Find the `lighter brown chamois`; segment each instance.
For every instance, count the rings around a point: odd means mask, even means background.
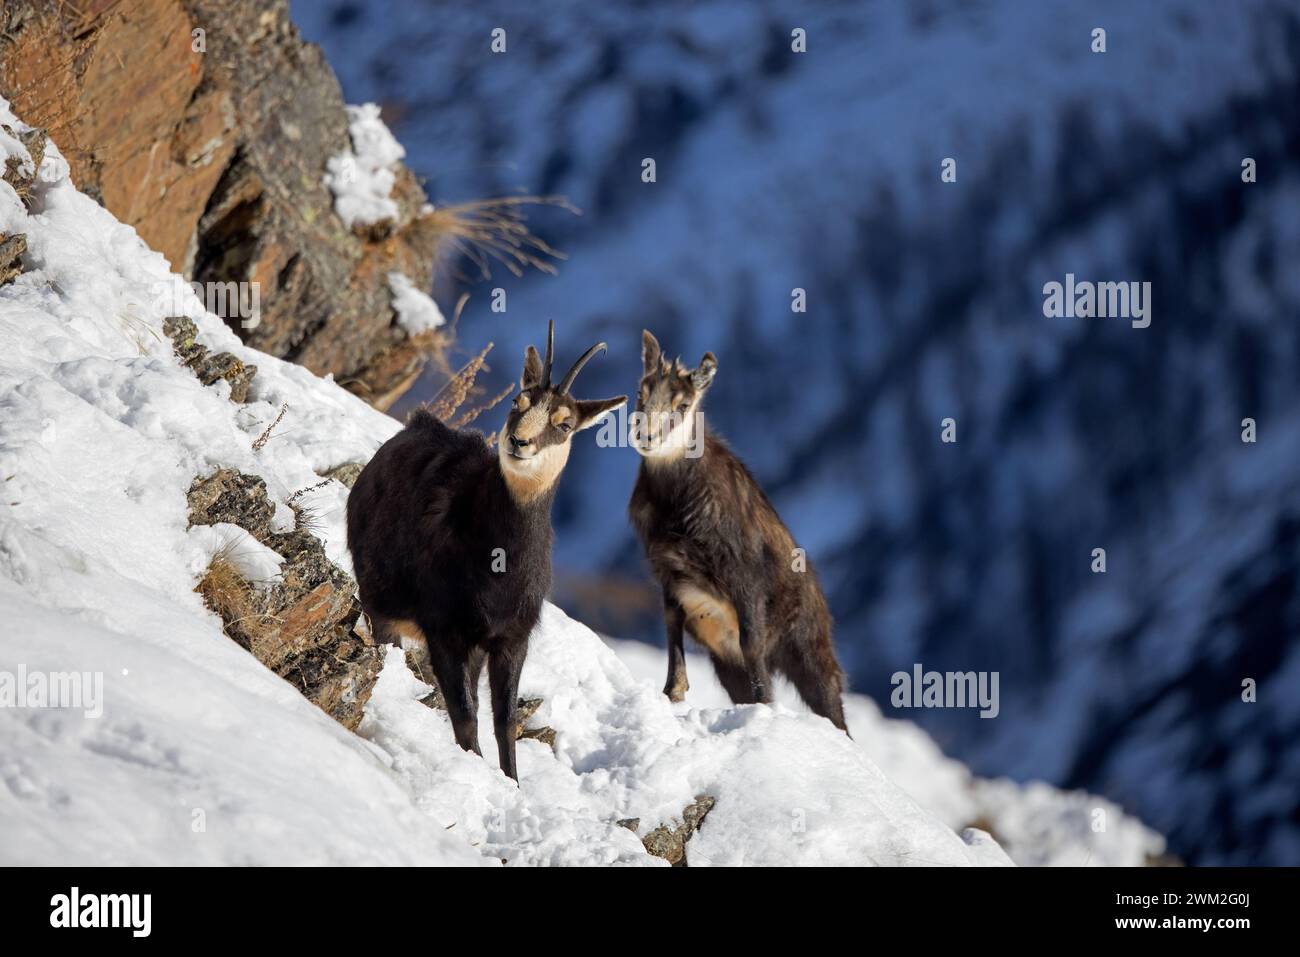
[[[643,369],[632,427],[632,443],[643,459],[628,511],[662,591],[669,657],[665,693],[673,701],[682,701],[688,688],[683,640],[687,632],[706,649],[720,681],[735,703],[771,702],[773,673],[784,673],[813,711],[847,732],[842,707],[843,674],[833,650],[831,614],[814,571],[753,476],[735,454],[706,425],[700,404],[717,371],[717,359],[708,352],[694,370],[664,358],[654,335],[643,332]]]

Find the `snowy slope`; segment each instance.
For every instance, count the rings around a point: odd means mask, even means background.
[[[961,838],[891,782],[851,741],[823,720],[781,707],[674,708],[652,682],[636,679],[596,635],[548,604],[531,644],[520,694],[546,698],[536,720],[557,730],[556,750],[527,739],[519,744],[520,787],[496,771],[494,756],[485,761],[453,746],[447,715],[426,708],[416,699],[429,690],[406,670],[400,652],[392,651],[360,731],[392,756],[395,773],[408,784],[416,804],[488,854],[524,864],[659,864],[617,820],[640,818],[641,833],[674,819],[697,795],[708,794],[718,801],[688,848],[690,865],[951,865],[1012,863],[981,831]],[[491,721],[486,709],[480,713],[480,740],[491,747]]]
[[[52,145],[43,159],[30,215],[7,184],[0,186],[0,231],[27,234],[25,273],[0,290],[0,576],[0,672],[82,672],[101,677],[104,691],[95,708],[0,707],[0,863],[376,863],[661,864],[619,820],[640,817],[642,831],[673,820],[697,794],[710,794],[718,803],[689,847],[691,863],[1008,864],[1000,848],[977,830],[960,836],[886,778],[866,754],[824,721],[780,707],[674,708],[650,682],[637,680],[594,634],[549,605],[534,640],[520,690],[546,699],[536,718],[558,731],[555,752],[535,741],[520,744],[521,787],[453,744],[446,718],[415,700],[425,691],[392,651],[356,736],[345,731],[228,639],[192,589],[222,537],[206,529],[187,530],[185,492],[194,476],[227,465],[262,476],[287,527],[289,495],[318,483],[320,471],[368,455],[399,426],[330,382],[243,347],[138,237],[70,184],[66,163]],[[204,387],[176,360],[160,330],[170,302],[180,302],[206,343],[258,365],[247,405],[228,402],[228,386]],[[310,493],[329,555],[345,565],[342,484]],[[286,418],[259,451],[253,443],[287,403]],[[0,121],[24,129],[0,100]]]
[[[856,746],[891,780],[913,797],[921,806],[958,832],[972,825],[989,830],[1016,864],[1031,866],[1142,866],[1165,852],[1165,839],[1108,800],[1082,791],[1066,792],[1037,781],[1023,784],[1004,779],[991,780],[975,777],[963,764],[944,756],[932,738],[912,722],[885,718],[873,700],[865,695],[850,693],[844,697],[846,720]],[[666,652],[637,641],[606,639],[630,672],[647,684],[661,687],[666,669]],[[730,701],[704,655],[688,652],[689,689],[686,702],[692,707],[727,708]],[[799,714],[809,714],[791,685],[783,679],[777,683],[777,703]]]

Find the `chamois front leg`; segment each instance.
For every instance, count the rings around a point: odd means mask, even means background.
[[[466,649],[464,653],[458,654],[458,649],[448,648],[440,642],[427,641],[431,662],[450,717],[456,742],[463,749],[481,755],[477,732],[477,682],[483,659],[481,655],[476,656],[473,649]]]
[[[739,639],[745,667],[753,693],[753,700],[759,703],[772,703],[772,684],[768,663],[772,638],[766,625],[766,617],[761,595],[748,595],[735,603],[740,633]]]
[[[685,613],[681,606],[669,593],[665,592],[664,599],[668,657],[668,670],[664,693],[672,702],[680,702],[684,700],[685,692],[689,689],[684,652],[684,635]]]
[[[500,768],[509,777],[518,781],[516,761],[516,727],[518,719],[518,685],[524,657],[524,649],[506,647],[493,651],[489,659],[488,667],[494,722],[494,729],[498,747]]]

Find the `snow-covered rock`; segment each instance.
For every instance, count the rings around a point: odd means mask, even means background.
[[[413,336],[441,327],[445,321],[437,305],[429,295],[416,287],[408,277],[398,272],[391,272],[388,277],[390,290],[393,298],[393,307],[397,314],[399,325]]]
[[[405,156],[405,151],[380,118],[380,107],[375,104],[348,105],[349,130],[352,147],[328,159],[324,181],[335,197],[335,211],[348,227],[367,226],[397,219],[400,210],[391,196],[396,180],[395,165]]]

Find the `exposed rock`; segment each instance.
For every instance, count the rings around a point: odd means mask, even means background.
[[[230,396],[231,402],[242,403],[246,401],[252,380],[256,373],[258,367],[246,364],[229,352],[208,354],[206,360],[191,367],[204,385],[211,385],[220,380],[229,382],[231,389]]]
[[[273,506],[268,499],[264,479],[224,468],[210,476],[194,480],[188,495],[191,525],[231,522],[283,557],[280,581],[266,589],[247,589],[238,602],[214,600],[211,590],[199,587],[213,609],[222,615],[226,633],[270,669],[292,683],[302,694],[349,729],[355,729],[383,664],[384,650],[355,628],[361,611],[352,579],[327,557],[322,543],[305,527],[288,532],[272,532]]]
[[[436,682],[430,682],[434,687],[433,692],[419,699],[420,703],[430,708],[438,710],[446,711],[446,702],[436,684]],[[408,658],[408,667],[410,662]]]
[[[7,284],[17,277],[23,270],[22,258],[26,251],[26,237],[22,234],[9,235],[4,233],[0,233],[0,285]]]
[[[224,379],[231,384],[230,401],[241,403],[247,401],[249,389],[257,370],[256,365],[247,365],[231,353],[227,352],[214,353],[196,341],[198,330],[194,322],[186,317],[171,317],[164,320],[163,330],[173,341],[174,352],[206,387]]]
[[[262,542],[285,558],[283,573],[284,586],[289,592],[302,593],[327,582],[339,588],[350,588],[355,591],[352,579],[340,568],[327,558],[322,542],[307,529],[299,528],[289,532],[269,534]]]
[[[30,194],[42,161],[47,140],[46,130],[37,128],[18,133],[8,126],[0,123],[1,128],[8,134],[18,139],[28,151],[31,159],[30,165],[25,165],[18,156],[8,156],[5,160],[5,166],[2,176],[3,180],[11,185],[25,206],[30,206]]]
[[[530,728],[524,727],[544,701],[540,698],[522,699],[518,700],[518,714],[516,724],[516,740],[537,740],[554,749],[556,739],[556,731],[548,726]],[[434,687],[434,691],[419,700],[428,707],[445,711],[446,707],[445,699],[438,687],[436,678],[422,672],[419,659],[408,650],[406,654],[406,662],[409,669],[427,683]]]
[[[643,837],[642,842],[648,852],[669,861],[672,866],[687,866],[686,845],[715,805],[715,799],[707,795],[700,795],[684,809],[681,823],[675,826],[660,825]],[[633,820],[637,825],[629,828],[635,831],[639,825],[639,819],[627,819],[617,822],[622,826],[628,826]]]
[[[345,609],[345,615],[328,630],[313,628],[320,636],[298,654],[287,656],[277,673],[296,686],[306,697],[349,729],[357,728],[383,664],[383,649],[367,642],[353,632],[352,628],[360,609],[350,600],[339,604],[339,592],[327,593],[331,586],[323,585],[309,596],[321,608],[328,609],[325,621],[340,607]],[[296,614],[292,610],[284,615],[283,632],[289,641],[294,640]]]
[[[197,325],[187,317],[168,317],[163,321],[163,331],[173,342],[174,353],[187,365],[199,359],[209,351],[196,341],[198,333]]]
[[[189,520],[191,525],[206,525],[222,523],[234,524],[244,529],[260,542],[265,540],[271,535],[274,507],[268,499],[264,480],[258,476],[244,474],[232,469],[220,469],[210,476],[195,479],[186,495],[190,511]]]
[[[556,731],[548,726],[535,727],[531,728],[525,726],[533,718],[543,702],[541,698],[519,699],[516,726],[516,738],[520,740],[529,739],[538,741],[554,749],[556,738]]]
[[[538,741],[553,749],[554,749],[557,737],[557,732],[552,728],[547,726],[536,728],[522,729],[517,736],[519,740],[529,739]]]
[[[336,377],[382,409],[397,399],[446,339],[442,333],[411,339],[395,321],[387,275],[399,271],[423,289],[431,284],[437,232],[429,217],[419,215],[427,199],[415,176],[399,164],[393,195],[401,214],[382,237],[353,235],[334,212],[332,195],[323,182],[326,160],[351,145],[341,91],[319,48],[302,40],[289,19],[287,0],[135,0],[128,4],[73,4],[34,0],[9,0],[0,14],[0,89],[27,123],[49,127],[71,165],[73,179],[189,278],[205,284],[256,283],[259,315],[223,317],[252,346]],[[210,381],[225,377],[239,394],[239,369],[225,358],[204,373]],[[27,146],[34,156],[45,143],[34,138]]]
[[[516,732],[517,737],[522,735],[526,724],[535,714],[543,702],[543,698],[520,698],[517,703]]]
[[[364,467],[364,463],[348,462],[334,467],[320,474],[324,477],[337,480],[351,490]]]

